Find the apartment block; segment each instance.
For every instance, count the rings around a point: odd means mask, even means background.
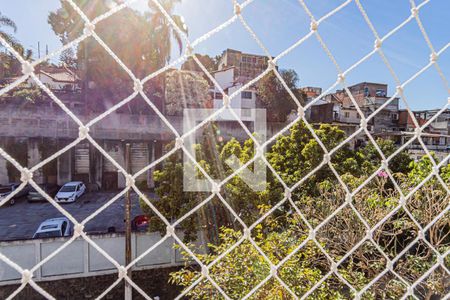
[[[233,81],[247,82],[251,80],[261,74],[267,68],[269,59],[267,56],[246,53],[236,50],[230,49],[226,49],[223,53],[218,65],[218,70],[224,70],[231,67],[235,68],[234,76]]]

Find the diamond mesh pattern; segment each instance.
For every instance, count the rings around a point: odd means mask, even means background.
[[[201,276],[181,293],[177,298],[181,298],[203,280],[208,280],[225,299],[231,299],[209,274],[209,269],[245,241],[249,241],[270,266],[270,274],[250,291],[243,299],[251,297],[256,291],[270,280],[274,279],[290,293],[295,299],[299,298],[292,290],[277,274],[277,270],[309,242],[314,243],[330,262],[330,269],[301,299],[308,297],[326,280],[331,276],[336,276],[348,287],[356,299],[373,286],[375,282],[389,272],[405,285],[407,289],[403,299],[410,297],[418,299],[413,293],[416,286],[436,269],[440,267],[449,275],[450,271],[443,261],[450,251],[440,254],[424,236],[426,231],[449,211],[450,204],[428,224],[424,227],[416,220],[405,204],[409,198],[431,178],[436,177],[449,196],[450,191],[439,174],[439,168],[444,165],[450,156],[438,163],[432,157],[422,139],[422,131],[450,106],[450,101],[431,119],[421,127],[410,108],[403,92],[406,86],[431,67],[436,69],[447,91],[449,91],[449,85],[438,63],[440,57],[450,46],[449,42],[441,49],[434,48],[420,19],[419,12],[426,5],[430,5],[428,0],[416,5],[414,0],[410,0],[411,14],[396,27],[383,36],[379,35],[359,0],[347,0],[319,19],[313,15],[304,0],[298,0],[301,6],[310,18],[310,31],[295,43],[273,58],[269,52],[240,13],[255,0],[248,0],[242,3],[233,0],[234,10],[233,16],[223,23],[192,42],[175,23],[157,0],[152,1],[182,38],[187,47],[182,56],[166,66],[142,79],[138,79],[103,41],[96,33],[95,25],[126,7],[133,1],[128,1],[116,6],[106,13],[90,21],[82,10],[71,0],[66,0],[84,21],[84,31],[81,36],[59,49],[32,63],[25,61],[0,35],[0,43],[10,51],[22,64],[23,75],[0,91],[0,96],[8,92],[31,77],[38,85],[79,127],[79,136],[76,140],[30,169],[23,167],[1,148],[0,154],[21,172],[21,186],[0,202],[0,206],[6,203],[28,183],[40,193],[60,212],[74,223],[74,235],[50,255],[29,270],[23,268],[0,253],[0,259],[22,275],[21,286],[7,298],[12,300],[28,283],[45,298],[54,299],[52,295],[39,286],[33,279],[33,273],[79,237],[85,240],[115,266],[118,271],[118,279],[97,298],[102,298],[120,282],[124,279],[146,299],[152,299],[127,276],[127,270],[137,262],[172,236],[201,268]],[[84,125],[39,79],[34,72],[34,67],[46,60],[79,43],[89,37],[93,37],[130,77],[134,82],[134,92],[114,106]],[[87,140],[107,158],[126,178],[126,188],[81,222],[76,221],[69,213],[42,190],[33,179],[33,173],[47,163],[72,148],[83,140]],[[135,174],[129,174],[89,135],[89,128],[138,95],[141,96],[173,133],[176,137],[175,146],[163,156]],[[129,265],[123,267],[84,233],[83,226],[129,190],[134,190],[167,226],[167,233],[161,240],[132,261]],[[190,131],[181,136],[145,94],[142,87],[149,80],[190,57],[193,58],[223,96],[224,106]],[[168,221],[135,185],[136,178],[180,149],[184,152],[215,189],[210,196],[173,224]],[[265,71],[231,95],[226,95],[221,87],[193,53],[197,46],[234,22],[240,22],[245,29],[269,58],[269,66]],[[257,147],[256,156],[224,180],[217,184],[189,153],[183,144],[183,139],[188,135],[195,133],[201,126],[221,113],[225,109],[229,109]],[[236,95],[258,81],[269,72],[273,72],[287,90],[298,107],[298,115],[293,121],[263,144],[259,144],[229,105]],[[176,234],[175,227],[211,200],[216,195],[223,204],[243,227],[243,235],[236,243],[208,264],[203,264]],[[220,194],[221,187],[241,170],[257,159],[259,155],[268,168],[283,186],[285,190],[283,199],[254,223],[248,227]],[[310,38],[316,38],[323,50],[336,68],[337,81],[309,104],[303,107],[284,81],[282,77],[275,67],[279,60]],[[264,148],[289,129],[301,119],[324,152],[322,162],[293,186],[288,186],[277,173],[261,153]],[[375,39],[374,48],[346,70],[342,70],[320,33],[320,26],[325,20],[338,13],[354,1]],[[328,151],[305,118],[305,110],[338,86],[342,86],[353,102],[361,119],[360,128],[334,149]],[[297,248],[277,264],[273,264],[251,236],[251,230],[284,203],[290,203],[309,228],[309,235]],[[347,195],[343,204],[315,227],[311,225],[291,198],[291,193],[323,166],[329,166]],[[379,55],[391,74],[397,86],[394,95],[373,113],[366,117],[349,90],[346,81],[346,75],[374,55]],[[410,22],[416,22],[430,51],[430,62],[406,81],[401,82],[383,51],[383,43]],[[354,191],[350,191],[337,172],[330,161],[331,156],[346,143],[361,133],[365,133],[383,160],[378,169]],[[367,127],[369,121],[396,97],[400,97],[417,129],[410,140],[387,158],[378,146]],[[381,169],[387,173],[399,194],[398,205],[372,227],[354,206],[353,197],[371,181]],[[350,209],[355,213],[367,234],[346,254],[337,262],[330,256],[316,237],[317,232],[344,209]],[[388,167],[392,159],[414,141],[419,142],[431,160],[434,171],[407,194],[400,189]],[[352,253],[366,242],[371,242],[386,260],[386,267],[362,289],[356,289],[337,269]],[[373,238],[374,232],[400,209],[404,210],[418,228],[418,234],[414,241],[395,257],[391,259],[383,251]],[[436,263],[423,274],[416,282],[409,283],[395,272],[394,265],[413,244],[419,240],[431,248],[437,258]],[[449,298],[450,294],[446,294],[445,299]]]

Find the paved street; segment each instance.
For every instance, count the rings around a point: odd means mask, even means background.
[[[49,218],[59,217],[63,215],[53,206],[48,202],[28,203],[25,197],[17,200],[16,204],[12,206],[8,205],[3,205],[0,209],[0,241],[10,240],[27,239],[32,237],[41,222]],[[117,232],[124,231],[124,199],[120,198],[115,202],[86,224],[85,229],[88,233],[94,233],[107,232],[109,227],[114,226]],[[96,192],[94,193],[86,193],[74,203],[64,204],[61,206],[74,216],[79,221],[83,220],[115,195],[116,193]],[[132,195],[132,210],[131,214],[132,218],[137,215],[141,214],[141,210],[139,204],[137,195]]]

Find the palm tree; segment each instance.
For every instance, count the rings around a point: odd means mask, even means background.
[[[25,54],[24,53],[24,49],[22,45],[13,37],[13,35],[5,31],[6,27],[13,31],[14,34],[17,30],[17,27],[14,21],[4,15],[0,11],[0,36],[10,45],[21,55]],[[17,71],[20,71],[20,63],[15,59],[11,53],[0,53],[0,78],[10,77],[15,75]],[[4,48],[4,45],[0,43],[0,48]]]
[[[16,39],[10,34],[6,32],[5,32],[3,28],[8,28],[12,29],[15,34],[17,30],[17,27],[15,23],[15,22],[0,12],[0,36],[8,43],[14,48],[21,53],[23,53],[23,46],[18,43]],[[1,43],[0,47],[2,47]]]
[[[180,55],[183,49],[183,42],[179,33],[175,30],[156,4],[151,0],[147,1],[151,12],[145,15],[149,21],[151,27],[150,34],[152,65],[152,69],[156,70],[163,67],[171,61],[172,42],[174,38],[178,46]],[[163,8],[176,24],[178,28],[187,34],[188,31],[186,26],[182,17],[174,14],[173,12],[175,5],[181,3],[181,0],[158,0]],[[152,80],[152,85],[165,96],[165,82],[166,76],[158,76]],[[157,105],[164,114],[165,109],[165,97],[163,96]]]
[[[158,67],[161,67],[170,61],[171,55],[172,38],[176,40],[181,55],[183,47],[182,39],[178,32],[174,29],[166,18],[152,0],[148,0],[148,5],[152,13],[149,16],[149,20],[153,30],[151,38],[153,43],[152,47],[155,52],[155,57]],[[182,17],[174,14],[173,11],[176,4],[181,3],[181,0],[160,0],[161,5],[181,30],[186,33],[188,32],[187,28]]]

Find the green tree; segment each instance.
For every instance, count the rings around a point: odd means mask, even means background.
[[[250,242],[243,242],[210,269],[210,275],[231,299],[241,299],[245,296],[257,285],[270,274],[270,266]],[[278,276],[298,295],[303,295],[310,289],[324,276],[327,264],[325,258],[312,243],[307,243],[305,247],[285,263],[278,271]],[[266,234],[267,228],[258,225],[254,231],[255,239],[257,244],[273,263],[277,263],[293,251],[295,247],[305,239],[305,229],[300,226],[301,220],[297,217],[287,219],[288,224],[284,232],[276,231]],[[199,255],[200,259],[206,263],[211,263],[222,253],[235,244],[238,239],[242,237],[241,233],[232,229],[221,228],[220,243],[216,245],[211,245],[212,250],[210,254]],[[290,293],[275,280],[271,279],[253,294],[252,299],[276,299],[280,300],[291,299]],[[207,280],[203,280],[187,293],[188,299],[221,299],[220,295],[214,286]],[[171,273],[170,282],[187,288],[200,276],[200,272],[189,265],[177,272]],[[333,290],[330,286],[340,284],[336,281],[328,281],[321,285],[312,295],[312,299],[344,299],[343,293],[338,290]],[[278,222],[269,216],[268,227],[278,227]],[[187,253],[183,253],[187,259]]]
[[[61,53],[60,57],[60,61],[66,66],[72,69],[76,69],[77,67],[77,62],[75,54],[72,48],[68,48]]]
[[[267,158],[274,169],[288,185],[292,186],[322,161],[322,156],[320,148],[303,122],[298,122],[291,130],[289,135],[280,137],[267,154]],[[209,196],[209,193],[196,193],[183,191],[183,170],[187,165],[183,166],[181,152],[165,160],[160,170],[154,172],[157,198],[153,200],[157,208],[170,219],[176,220]],[[233,138],[225,143],[217,142],[218,127],[212,126],[205,128],[201,142],[195,146],[197,160],[210,176],[220,181],[231,175],[235,171],[227,163],[232,154],[237,158],[240,166],[246,163],[255,156],[253,140],[249,139],[242,143]],[[239,215],[242,220],[248,225],[252,224],[259,215],[259,206],[264,205],[272,206],[282,199],[283,187],[272,172],[268,169],[266,181],[253,183],[263,185],[260,191],[255,191],[239,176],[234,176],[229,179],[223,188],[221,194],[225,200]],[[199,220],[191,220],[182,226],[188,239],[192,239],[202,223],[207,224],[216,229],[222,226],[236,228],[240,226],[220,201],[211,201],[205,209],[209,211],[200,211]],[[323,125],[315,131],[327,147],[334,147],[345,138],[344,132],[336,127],[328,125]],[[308,189],[300,189],[301,193],[306,193],[316,188],[314,182],[320,182],[326,179],[335,178],[331,171],[325,169],[315,173]],[[259,168],[267,168],[263,161],[259,159],[248,166],[252,172],[257,164]],[[165,228],[164,224],[159,221],[155,221],[152,230],[156,229],[164,232]],[[343,157],[345,153],[349,155],[353,152],[341,150],[336,157]],[[194,174],[201,179],[202,174],[192,166]],[[142,203],[145,211],[152,216],[151,210]],[[212,220],[211,211],[215,211],[216,219]],[[209,236],[217,236],[217,233],[209,233]]]
[[[268,153],[268,158],[270,163],[288,186],[292,186],[320,164],[323,160],[324,152],[322,148],[306,126],[301,120],[290,129],[289,134],[279,137]],[[358,168],[354,152],[350,150],[347,143],[332,155],[331,162],[340,174],[351,172]],[[326,124],[321,124],[319,128],[315,130],[316,136],[320,139],[327,150],[329,151],[346,139],[345,132],[337,127]],[[299,192],[306,193],[312,193],[316,186],[316,182],[321,182],[326,179],[336,180],[335,176],[326,165],[313,174],[307,182]]]
[[[163,66],[170,61],[172,48],[172,39],[175,39],[179,49],[179,53],[181,54],[183,47],[183,42],[181,37],[177,31],[172,26],[167,19],[152,0],[148,1],[148,5],[152,12],[149,18],[151,29],[152,27],[151,36],[152,48],[156,51],[155,56],[159,66]],[[186,33],[189,32],[184,22],[182,17],[173,13],[176,4],[181,3],[181,0],[164,0],[160,1],[161,5],[169,15],[180,30]]]
[[[214,58],[211,58],[211,57],[207,55],[195,54],[195,55],[198,59],[205,67],[208,71],[212,72],[217,70],[217,65]],[[189,57],[183,64],[181,68],[182,70],[186,70],[199,72],[203,72],[203,71],[197,63],[192,57]]]
[[[268,110],[268,116],[269,120],[284,122],[291,111],[297,109],[297,105],[289,93],[282,84],[280,80],[276,76],[274,72],[270,72],[259,81],[257,92],[259,99]],[[297,86],[299,80],[298,75],[293,69],[288,69],[278,71],[288,87],[300,102],[302,105],[304,102],[304,96]]]
[[[397,173],[407,173],[411,170],[410,164],[412,160],[406,151],[402,151],[394,156],[389,163],[389,167],[392,172]],[[369,142],[366,146],[359,150],[360,154],[361,154],[360,158],[365,161],[370,163],[370,165],[366,164],[372,172],[376,170],[380,165],[381,158],[379,153],[373,144]],[[398,148],[392,140],[382,139],[380,138],[375,141],[386,158],[392,155]]]
[[[157,197],[152,200],[157,209],[167,218],[172,222],[178,219],[185,214],[202,201],[206,199],[210,194],[206,192],[189,192],[184,190],[183,173],[184,168],[191,168],[193,176],[192,178],[204,178],[201,172],[189,162],[183,164],[183,155],[181,151],[178,151],[166,159],[163,164],[161,170],[156,170],[153,174],[154,180],[156,185],[155,190]],[[227,211],[220,206],[218,201],[215,199],[208,204],[200,209],[198,214],[184,221],[181,225],[185,235],[184,238],[187,242],[193,240],[197,237],[197,232],[202,226],[213,230],[207,233],[210,238],[217,238],[217,234],[216,230],[223,225],[230,226],[232,221]],[[201,143],[195,145],[196,157],[198,162],[212,178],[225,178],[226,174],[224,173],[222,164],[219,157],[220,149],[224,146],[216,138],[217,128],[211,124],[203,128],[204,132],[202,136]],[[159,219],[143,201],[140,202],[144,212],[152,218],[151,226],[150,230],[157,230],[165,233],[165,225]],[[173,148],[173,143],[166,146],[170,149]]]
[[[152,32],[148,22],[144,16],[130,8],[124,8],[110,17],[96,24],[95,31],[113,51],[136,76],[141,78],[151,72],[155,67],[152,63],[150,37]],[[92,81],[99,89],[117,92],[124,89],[122,85],[119,89],[118,85],[131,82],[131,79],[97,41],[91,37],[84,40],[79,44],[76,57],[78,65],[83,67],[86,73],[82,79]],[[63,44],[67,43],[82,34],[84,27],[84,22],[75,10],[65,1],[61,1],[61,8],[49,14],[48,21]],[[108,11],[107,1],[93,1],[77,0],[76,4],[83,10],[90,19]]]
[[[42,99],[43,93],[42,89],[40,87],[34,86],[30,87],[24,84],[22,84],[16,89],[12,92],[12,97],[25,100],[29,102],[35,103],[37,100]]]
[[[177,152],[166,159],[162,170],[156,170],[153,175],[156,186],[155,191],[157,198],[151,200],[161,213],[172,222],[188,212],[192,208],[192,204],[200,202],[202,196],[207,197],[201,193],[189,193],[183,191],[183,175],[182,152]],[[150,207],[141,199],[140,203],[144,213],[150,217],[150,231],[155,231],[165,232],[165,225],[152,211]],[[184,235],[184,239],[187,241],[195,240],[198,222],[194,217],[183,223]]]
[[[340,213],[332,218],[315,234],[320,245],[336,262],[351,251],[353,252],[338,266],[339,273],[354,287],[359,291],[386,268],[385,258],[371,242],[364,243],[356,249],[352,249],[365,235],[365,228],[351,209],[343,209]],[[402,209],[393,216],[383,222],[373,234],[373,241],[390,257],[401,255],[395,266],[396,273],[409,282],[416,282],[435,262],[435,255],[433,250],[420,240],[411,247],[406,249],[418,234],[416,225]],[[209,274],[227,294],[230,298],[242,298],[254,287],[270,274],[270,265],[246,239],[209,269]],[[271,214],[252,230],[251,234],[256,243],[274,265],[292,252],[308,235],[308,228],[304,225],[302,217],[295,213],[287,212],[283,214]],[[278,269],[277,275],[300,297],[306,292],[328,272],[330,263],[314,243],[308,242]],[[398,204],[398,197],[393,197],[391,188],[386,189],[386,178],[380,177],[375,182],[362,189],[353,199],[352,203],[372,227]],[[314,227],[341,206],[345,193],[336,182],[328,179],[316,184],[320,192],[316,195],[306,195],[296,203],[303,215]],[[428,183],[408,200],[407,207],[422,226],[430,224],[440,212],[448,206],[448,195],[442,186],[435,180]],[[362,295],[362,299],[400,299],[405,292],[405,286],[396,277],[388,273],[376,281],[371,288]],[[420,299],[433,299],[445,295],[449,276],[443,268],[438,268],[427,277],[418,282],[416,294]],[[210,245],[211,252],[196,255],[203,263],[208,264],[214,261],[237,242],[243,235],[238,229],[221,228],[219,243]],[[450,219],[442,217],[433,224],[425,234],[425,238],[442,254],[449,250],[450,244]],[[352,295],[351,291],[338,280],[332,276],[322,284],[310,295],[310,299],[346,299]],[[185,268],[171,274],[170,282],[187,288],[200,277],[201,273],[196,266],[192,265],[188,254],[184,253],[187,260]],[[259,299],[290,299],[289,293],[277,281],[272,279],[258,289],[252,298]],[[220,298],[219,294],[209,281],[203,280],[187,293],[188,299],[203,299]],[[425,160],[422,166],[418,166],[419,177],[428,164]],[[410,180],[398,182],[402,186],[410,187]],[[259,206],[263,213],[271,207]],[[417,176],[414,170],[405,177]],[[450,260],[446,258],[444,263],[448,264]]]
[[[144,14],[127,7],[96,24],[95,31],[98,35],[137,78],[143,78],[165,65],[170,58],[171,36],[178,37],[173,35],[168,23],[162,17],[162,13],[156,9]],[[78,47],[76,57],[80,73],[88,108],[95,111],[103,111],[128,95],[132,92],[133,84],[131,77],[116,62],[94,38],[90,37],[81,42]],[[65,1],[61,1],[61,8],[49,14],[48,21],[54,31],[64,44],[75,39],[81,35],[84,29],[84,22],[75,10]],[[75,2],[91,20],[109,10],[109,1],[103,0],[97,1],[77,0]],[[144,87],[145,92],[160,109],[163,104],[162,95],[164,95],[164,76],[159,76],[149,81]],[[150,112],[151,110],[144,101],[134,101],[119,109],[135,113]],[[165,1],[164,5],[170,13],[178,1]],[[177,41],[181,48],[181,39]],[[174,15],[174,19],[181,20]],[[87,101],[88,97],[92,101]]]
[[[353,251],[339,266],[339,273],[358,290],[366,285],[386,267],[385,258],[371,242],[366,242],[354,249],[355,245],[365,237],[367,231],[358,216],[349,206],[342,207],[347,193],[326,164],[294,191],[292,199],[303,216],[288,203],[281,205],[252,229],[251,236],[272,263],[276,264],[296,249],[309,234],[305,218],[314,228],[340,208],[340,212],[327,221],[316,233],[317,242],[335,262]],[[218,238],[207,237],[208,249],[199,250],[193,245],[189,246],[201,261],[207,264],[222,257],[209,271],[210,275],[231,298],[241,298],[271,273],[269,264],[247,239],[225,256],[221,255],[242,237],[242,227],[231,216],[223,214],[222,222],[213,222],[214,217],[220,218],[220,202],[211,201],[209,205],[199,209],[199,216],[189,220],[190,237],[194,240],[200,224],[204,224],[208,231],[218,230]],[[406,250],[417,234],[417,226],[402,208],[381,224],[373,234],[373,239],[380,249],[391,257],[404,253],[396,265],[397,273],[411,281],[415,281],[434,264],[433,251],[422,242]],[[324,152],[303,122],[297,122],[286,135],[280,136],[269,150],[267,156],[269,162],[280,177],[291,187],[321,163]],[[254,192],[237,176],[231,178],[220,193],[246,224],[250,225],[280,201],[284,191],[275,178],[268,172],[268,186],[264,191]],[[278,276],[300,297],[328,272],[330,263],[315,243],[308,242],[278,269]],[[387,177],[380,175],[375,177],[352,197],[352,205],[372,228],[398,205],[399,196],[397,190],[389,183]],[[247,162],[255,155],[251,139],[241,143],[233,139],[224,144],[215,143],[202,140],[196,148],[199,162],[213,178],[225,178],[234,171],[224,161],[231,155],[235,155],[241,163]],[[158,176],[159,192],[162,205],[172,205],[161,210],[167,214],[175,214],[176,219],[202,201],[207,195],[196,198],[181,192],[182,168],[180,156],[175,164],[170,161],[164,165]],[[429,224],[448,204],[448,194],[438,180],[432,179],[408,199],[407,208],[422,226]],[[376,168],[364,170],[364,162],[378,164],[379,160],[373,147],[367,146],[355,152],[346,146],[333,153],[331,162],[341,176],[350,178],[349,185],[359,186]],[[418,162],[411,162],[408,168],[404,167],[408,157],[403,157],[396,163],[399,167],[396,177],[401,190],[411,190],[432,171],[431,161],[425,158]],[[369,299],[398,299],[404,294],[404,286],[394,277],[389,274],[379,279],[362,297]],[[450,245],[448,231],[450,227],[449,218],[442,217],[425,234],[427,239],[441,253],[445,253]],[[313,299],[344,299],[352,292],[337,279],[331,277],[309,296]],[[424,295],[442,295],[445,291],[445,282],[449,276],[442,270],[437,270],[419,284],[419,292]],[[324,124],[314,131],[329,152],[346,138],[344,132],[337,127]],[[187,260],[185,268],[171,274],[171,282],[187,288],[202,275],[196,266]],[[289,299],[289,293],[273,279],[255,292],[256,299]],[[202,280],[186,295],[192,299],[209,299],[221,296],[208,281]],[[379,140],[380,149],[388,156],[396,150],[392,142]],[[444,166],[439,173],[448,185],[450,168]],[[216,131],[205,133],[204,137],[213,136]]]
[[[19,54],[23,56],[25,60],[30,60],[32,52],[29,50],[25,51],[23,46],[18,42],[14,35],[17,31],[17,26],[13,20],[4,15],[0,11],[0,36],[19,53]],[[9,53],[0,53],[0,79],[5,78],[17,76],[21,74],[21,65],[19,61],[12,55],[14,54],[7,52]],[[5,47],[1,44],[0,44],[0,49]],[[8,32],[8,30],[11,31],[13,32]]]
[[[16,39],[12,34],[7,32],[6,29],[12,30],[14,34],[15,33],[17,32],[17,27],[14,21],[6,16],[4,15],[0,12],[0,36],[9,44],[14,48],[20,52],[21,50],[23,53],[23,47]],[[1,45],[0,43],[0,47],[3,47],[2,43]]]

